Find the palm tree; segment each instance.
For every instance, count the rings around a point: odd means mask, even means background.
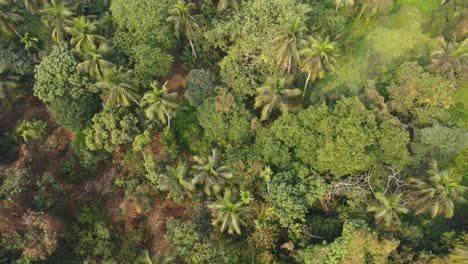
[[[220,191],[226,179],[230,179],[233,176],[228,167],[221,164],[220,157],[216,149],[211,150],[213,154],[206,159],[202,159],[195,156],[194,160],[196,164],[191,167],[196,171],[196,173],[192,181],[192,185],[200,184],[204,184],[204,192],[208,195],[216,194]]]
[[[462,42],[458,42],[454,41],[449,42],[442,38],[440,41],[441,50],[435,52],[431,54],[432,58],[432,63],[426,68],[433,72],[437,72],[441,74],[446,75],[449,80],[454,81],[455,77],[458,73],[462,72],[467,63],[468,59],[468,39],[466,39]]]
[[[174,256],[168,255],[156,255],[150,256],[148,250],[143,250],[142,256],[140,258],[141,262],[142,262],[145,264],[166,264],[175,263],[176,258]]]
[[[63,39],[65,25],[71,22],[70,19],[73,14],[63,1],[58,2],[57,0],[52,0],[51,3],[45,4],[42,10],[39,11],[43,14],[41,18],[44,24],[48,27],[52,29],[52,37],[54,41],[59,42]]]
[[[294,97],[301,95],[301,90],[297,88],[291,88],[293,80],[292,76],[287,77],[279,78],[275,76],[270,76],[266,80],[261,87],[257,88],[257,94],[255,98],[255,108],[262,108],[261,119],[263,121],[267,120],[273,111],[277,109],[284,115],[287,115],[289,108],[287,100]]]
[[[74,46],[74,47],[77,52],[81,52],[81,50],[92,51],[96,49],[96,43],[105,41],[105,38],[94,33],[97,31],[97,21],[91,21],[83,16],[79,16],[81,17],[74,18],[72,22],[71,21],[72,26],[64,27],[65,31],[69,33],[72,37],[70,40],[70,44]]]
[[[105,70],[115,67],[113,63],[108,61],[103,57],[106,52],[105,47],[104,49],[102,44],[97,51],[89,51],[81,54],[84,59],[85,60],[77,65],[77,69],[78,71],[87,73],[97,81],[101,81]]]
[[[384,224],[384,226],[389,227],[395,224],[400,224],[400,220],[399,215],[402,214],[407,214],[409,210],[401,204],[402,194],[400,193],[392,197],[388,197],[379,192],[375,193],[376,203],[369,205],[367,212],[375,212],[375,218],[377,226],[378,225]]]
[[[181,34],[188,40],[191,46],[193,55],[196,59],[196,53],[193,45],[193,41],[196,35],[199,28],[198,23],[193,15],[192,15],[196,8],[195,4],[191,3],[185,4],[185,1],[180,0],[174,4],[172,8],[168,12],[170,16],[168,17],[166,21],[174,24],[175,33],[178,38]]]
[[[299,49],[304,41],[303,37],[303,33],[306,29],[299,17],[293,22],[291,22],[287,28],[283,30],[271,41],[272,51],[275,55],[278,66],[279,65],[286,69],[289,74],[293,66],[300,61]]]
[[[105,103],[115,106],[122,107],[120,106],[126,107],[130,105],[132,101],[136,102],[137,93],[130,76],[130,71],[124,72],[122,66],[118,69],[116,68],[104,70],[103,80],[98,82],[94,85],[98,88],[104,93]]]
[[[9,6],[10,2],[9,0],[0,0],[0,30],[4,33],[9,35],[13,32],[14,33],[21,38],[22,36],[17,32],[16,27],[13,22],[23,21],[24,19],[22,16],[10,10]]]
[[[309,37],[307,40],[307,45],[300,50],[300,54],[302,58],[301,63],[301,70],[309,75],[305,83],[303,95],[305,94],[309,80],[315,81],[317,78],[321,79],[325,77],[327,73],[334,71],[335,56],[334,43],[329,42],[328,36],[324,41],[322,38],[317,38]]]
[[[248,217],[251,213],[251,208],[240,201],[233,203],[231,191],[226,190],[223,197],[218,197],[217,201],[207,205],[207,206],[211,211],[214,219],[212,223],[214,225],[221,224],[220,229],[223,233],[226,229],[229,234],[233,234],[234,232],[240,236],[241,232],[240,225],[246,225],[244,219]]]
[[[23,120],[21,124],[18,126],[16,131],[22,138],[24,142],[30,141],[29,140],[29,139],[38,140],[42,138],[45,134],[46,124],[44,121],[39,120],[35,120],[31,121]]]
[[[440,214],[444,214],[448,218],[452,218],[454,211],[454,202],[465,202],[463,195],[467,188],[461,185],[462,177],[455,175],[451,169],[442,171],[438,171],[437,164],[435,161],[430,163],[430,169],[428,172],[431,177],[429,177],[429,181],[425,181],[417,179],[410,179],[409,184],[410,191],[408,194],[410,200],[411,200],[417,214],[419,214],[430,210],[432,218],[433,218]]]
[[[236,11],[238,11],[240,6],[240,0],[219,0],[217,5],[217,9],[218,13],[221,13],[229,8],[231,8]]]
[[[167,167],[166,173],[159,175],[158,187],[160,190],[169,192],[167,198],[171,199],[178,203],[182,202],[186,196],[190,196],[193,189],[193,185],[186,179],[187,171],[187,167],[184,165],[180,165],[176,168]]]
[[[336,9],[340,9],[338,8],[345,6],[349,7],[353,7],[355,4],[355,0],[335,0],[336,8]]]
[[[450,263],[455,264],[463,264],[468,263],[468,235],[465,235],[465,239],[464,237],[465,243],[463,244],[457,244],[455,247],[454,251],[450,256]]]
[[[155,119],[157,117],[162,124],[168,124],[168,127],[170,127],[170,119],[171,117],[179,106],[177,103],[177,92],[169,93],[165,83],[160,90],[156,82],[152,82],[151,86],[153,90],[146,93],[144,95],[141,102],[141,105],[144,109],[146,117],[151,120]]]

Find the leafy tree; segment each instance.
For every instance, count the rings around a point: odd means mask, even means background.
[[[174,24],[174,28],[176,36],[178,37],[182,35],[188,40],[192,49],[193,56],[196,58],[197,56],[193,45],[193,41],[196,37],[199,26],[197,21],[193,15],[196,8],[195,4],[190,2],[186,4],[183,0],[178,0],[172,7],[168,12],[170,16],[167,19],[167,21]]]
[[[461,184],[462,177],[455,175],[451,169],[439,171],[437,167],[437,163],[434,161],[430,163],[430,168],[428,172],[430,176],[427,182],[419,179],[410,179],[408,187],[410,190],[408,193],[408,197],[412,200],[412,204],[417,214],[424,213],[422,212],[430,211],[433,219],[440,214],[444,214],[446,218],[451,218],[454,213],[454,202],[464,202],[465,200],[462,194],[468,189]]]
[[[388,89],[390,100],[388,104],[391,110],[401,115],[406,120],[411,120],[415,125],[422,126],[430,124],[435,120],[439,119],[443,119],[445,111],[453,105],[452,95],[454,91],[450,83],[439,76],[434,76],[424,72],[423,68],[414,63],[406,62],[400,66],[396,72],[396,81]]]
[[[303,34],[306,29],[299,17],[293,21],[289,23],[287,27],[280,32],[271,42],[272,47],[272,51],[275,57],[277,64],[286,69],[288,74],[290,73],[292,68],[300,62],[300,57],[299,52],[300,48],[304,43],[304,39]]]
[[[326,194],[328,188],[323,179],[315,175],[311,174],[309,170],[303,167],[299,167],[290,170],[277,173],[272,176],[272,180],[269,184],[269,192],[264,194],[267,201],[271,203],[279,217],[280,223],[283,227],[293,226],[297,221],[301,222],[305,222],[306,213],[319,198]]]
[[[105,42],[105,37],[96,34],[98,21],[92,21],[88,20],[84,15],[79,17],[75,18],[70,22],[71,26],[64,27],[64,30],[72,36],[70,40],[70,44],[74,47],[77,52],[88,51],[92,51],[96,50],[96,43]]]
[[[89,95],[83,95],[77,98],[63,97],[57,98],[50,103],[47,107],[49,111],[58,123],[63,126],[77,133],[83,130],[90,122],[93,116],[100,110],[101,106],[99,98],[94,93]]]
[[[25,75],[29,76],[29,75],[34,73],[34,66],[33,57],[28,53],[21,50],[17,47],[13,45],[9,45],[0,42],[0,72],[7,73],[11,73],[19,75]]]
[[[451,41],[447,41],[444,39],[440,39],[440,44],[441,50],[435,52],[431,54],[432,58],[432,63],[426,68],[430,71],[439,73],[446,76],[450,81],[455,81],[457,75],[464,72],[462,71],[467,69],[466,68],[468,61],[468,40],[466,39],[460,42]]]
[[[194,177],[192,180],[192,185],[200,184],[204,184],[204,191],[207,195],[211,195],[216,194],[221,191],[221,189],[225,181],[233,176],[228,167],[221,164],[220,156],[215,148],[212,151],[212,155],[205,159],[195,156],[194,158],[195,164],[191,167],[195,172]]]
[[[375,195],[377,202],[368,206],[368,212],[372,212],[376,214],[375,215],[376,224],[379,225],[383,224],[387,227],[400,224],[400,219],[399,215],[408,213],[409,210],[401,204],[402,194],[400,193],[392,197],[388,197],[380,192],[376,192]]]
[[[138,97],[136,87],[135,87],[131,78],[131,71],[124,72],[123,68],[121,66],[120,68],[106,69],[104,72],[103,79],[94,85],[103,92],[104,102],[108,105],[122,107],[126,107],[130,106],[132,101],[136,103],[137,95]]]
[[[200,105],[205,99],[211,95],[215,86],[215,76],[209,71],[202,69],[193,69],[188,75],[186,81],[188,89],[186,91],[184,95],[191,105],[196,106]]]
[[[299,96],[302,92],[297,88],[292,88],[293,82],[293,78],[292,76],[280,78],[273,76],[267,78],[263,85],[257,88],[257,95],[255,98],[255,108],[262,108],[261,119],[263,121],[268,119],[273,111],[277,109],[283,114],[283,116],[287,115],[289,108],[288,103],[288,99]]]
[[[166,76],[169,72],[174,59],[170,52],[176,46],[174,36],[171,32],[171,25],[165,21],[168,16],[168,10],[175,1],[173,0],[162,0],[158,1],[146,0],[136,0],[132,1],[122,0],[113,0],[111,4],[110,10],[112,14],[112,20],[116,27],[114,40],[118,49],[126,54],[134,65],[135,75],[143,85],[147,85],[158,76]]]
[[[241,202],[234,202],[233,199],[232,194],[230,190],[226,190],[222,198],[220,197],[214,202],[207,205],[207,206],[211,211],[214,219],[212,223],[214,225],[221,224],[220,231],[223,232],[227,230],[228,234],[233,234],[234,232],[239,235],[241,234],[241,225],[246,225],[245,220],[251,214],[251,210],[248,206]]]
[[[240,5],[240,0],[218,0],[217,7],[218,14],[219,13],[221,13],[230,8],[236,11],[239,11]]]
[[[334,71],[335,56],[334,43],[330,42],[328,38],[325,39],[309,37],[307,40],[307,44],[300,51],[300,55],[302,56],[301,63],[301,70],[305,72],[308,76],[305,83],[304,90],[304,96],[306,91],[309,80],[315,81],[317,78],[322,79],[330,72]]]
[[[83,54],[83,62],[77,64],[77,70],[84,73],[88,73],[91,77],[98,81],[102,80],[105,70],[116,67],[113,63],[107,60],[104,55],[106,49],[101,47],[104,45],[101,45],[97,51],[88,51]]]
[[[61,44],[54,47],[49,55],[42,60],[40,64],[36,66],[35,73],[34,95],[38,97],[42,101],[46,103],[50,103],[58,97],[66,96],[70,96],[74,98],[78,98],[91,90],[91,86],[87,78],[79,74],[76,69],[77,60],[66,44]]]
[[[30,139],[34,140],[38,140],[42,139],[45,135],[46,131],[46,124],[44,121],[40,120],[33,120],[31,121],[23,120],[19,126],[17,127],[16,132],[23,140],[24,142],[28,142]]]
[[[159,176],[158,184],[158,188],[163,191],[169,192],[167,198],[172,200],[178,203],[182,202],[186,196],[190,196],[193,189],[193,185],[186,179],[188,168],[184,165],[179,165],[175,168],[167,167],[165,172]]]
[[[70,20],[73,15],[73,13],[66,5],[65,1],[52,0],[46,3],[40,11],[42,15],[41,19],[44,24],[52,30],[52,39],[57,42],[62,41],[64,37],[65,29],[66,24],[70,23]]]
[[[251,114],[241,105],[235,104],[227,113],[218,108],[218,101],[214,98],[210,97],[203,102],[197,109],[197,114],[198,122],[204,131],[204,137],[209,141],[221,146],[237,146],[241,144],[249,142],[253,134],[253,132],[250,127],[250,120]],[[227,106],[227,103],[222,106]]]
[[[333,264],[346,263],[388,263],[389,255],[399,246],[399,241],[395,239],[379,239],[378,235],[370,230],[363,221],[354,220],[345,222],[343,226],[342,236],[336,239],[330,244],[325,243],[311,246],[305,250],[301,250],[300,255],[303,256],[303,263],[310,264],[329,263]]]
[[[177,92],[169,93],[165,83],[160,89],[158,86],[156,81],[151,84],[152,91],[145,93],[141,101],[141,105],[145,112],[146,117],[150,120],[158,119],[163,124],[168,124],[168,127],[170,127],[170,119],[178,108],[179,106],[177,103]]]
[[[12,33],[12,30],[17,36],[22,37],[18,32],[14,23],[16,22],[23,21],[24,17],[17,13],[13,11],[10,5],[12,1],[6,0],[4,0],[0,2],[0,31],[8,35]]]
[[[112,152],[116,146],[128,143],[133,140],[135,135],[139,133],[139,130],[137,126],[138,122],[136,117],[123,108],[104,108],[103,111],[95,115],[92,119],[92,125],[84,130],[86,146],[91,150],[105,150],[108,152]]]

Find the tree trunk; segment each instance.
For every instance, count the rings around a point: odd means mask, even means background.
[[[288,62],[288,75],[290,73],[291,65],[291,57],[289,57]]]
[[[166,113],[167,118],[168,122],[168,128],[170,128],[170,115]]]
[[[307,86],[311,76],[311,73],[309,73],[305,83],[303,94],[303,99],[305,97]]]
[[[197,57],[193,44],[191,40],[189,40],[190,46],[191,44],[192,53],[195,59],[197,58]]]

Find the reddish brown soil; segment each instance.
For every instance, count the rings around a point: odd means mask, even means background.
[[[168,78],[167,77],[167,82],[166,86],[170,92],[176,92],[178,95],[179,101],[183,101],[185,90],[185,79],[188,73],[183,66],[182,62],[180,61],[174,61],[173,66]]]

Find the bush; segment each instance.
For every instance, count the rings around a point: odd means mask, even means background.
[[[0,164],[7,164],[11,162],[16,161],[19,157],[19,148],[17,142],[14,137],[0,132]]]
[[[187,90],[185,93],[185,97],[189,102],[193,106],[197,106],[201,104],[206,98],[213,94],[213,92],[215,85],[215,76],[210,72],[206,70],[202,69],[195,69],[191,71],[187,77]]]
[[[100,110],[101,106],[100,100],[97,96],[93,94],[83,95],[77,98],[67,97],[61,97],[57,98],[51,102],[48,106],[48,110],[60,125],[73,131],[76,132],[82,131],[90,122],[95,113],[96,113]]]

